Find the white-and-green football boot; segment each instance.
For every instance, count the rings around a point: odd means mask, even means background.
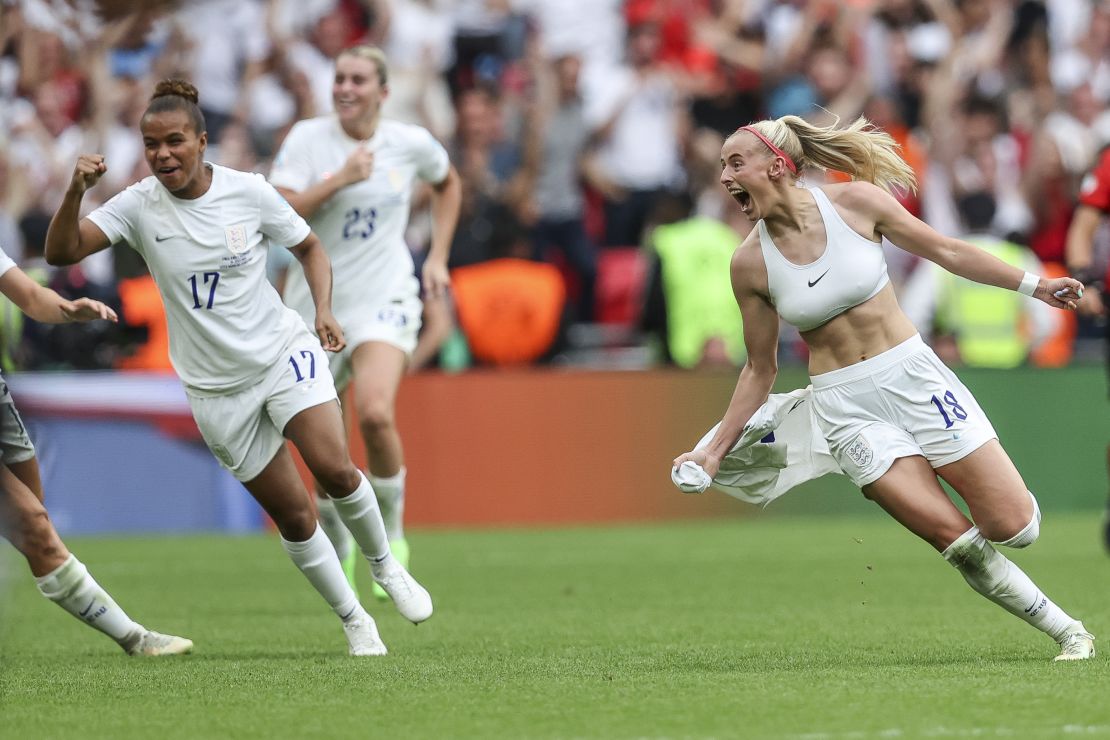
[[[410,559],[410,550],[406,539],[402,538],[396,540],[390,541],[390,547],[393,557],[408,571]],[[380,601],[388,601],[390,598],[384,589],[376,582],[372,586],[373,595]]]

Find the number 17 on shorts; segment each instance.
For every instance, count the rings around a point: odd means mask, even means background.
[[[300,350],[295,352],[289,357],[288,361],[291,366],[295,381],[299,383],[305,380],[315,380],[316,376],[316,358],[315,353],[311,350]]]

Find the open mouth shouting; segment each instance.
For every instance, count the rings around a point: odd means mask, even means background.
[[[739,204],[742,211],[746,214],[750,212],[752,207],[752,199],[750,194],[743,188],[739,186],[733,185],[727,188],[729,193]]]

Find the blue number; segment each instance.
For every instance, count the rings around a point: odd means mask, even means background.
[[[951,391],[946,391],[943,397],[943,401],[947,404],[955,417],[959,420],[966,420],[968,417],[966,410],[962,407]],[[954,423],[946,411],[942,402],[936,395],[932,395],[931,400],[945,421],[945,428],[947,429],[952,427]]]
[[[308,350],[302,350],[300,353],[301,357],[309,359],[309,379],[314,379],[315,375],[315,356],[313,352]],[[295,358],[292,356],[287,359],[292,366],[296,378],[296,382],[300,382],[305,379]]]
[[[377,213],[375,208],[361,209],[355,208],[350,210],[344,215],[345,221],[343,229],[343,239],[350,239],[357,238],[368,239],[374,232]]]
[[[304,350],[299,353],[303,358],[307,357],[309,360],[309,378],[314,380],[315,374],[315,356],[313,352],[308,350]]]
[[[387,307],[379,310],[378,320],[383,323],[400,328],[406,327],[408,321],[407,316],[402,309]]]
[[[213,307],[215,292],[220,274],[219,272],[204,272],[202,275],[202,284],[207,286],[211,280],[205,308],[210,309]],[[193,309],[200,309],[202,305],[198,284],[197,276],[193,275],[188,278],[191,284],[194,301]]]

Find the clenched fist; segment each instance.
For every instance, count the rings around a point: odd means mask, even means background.
[[[348,157],[340,171],[341,182],[347,185],[358,183],[369,178],[373,171],[374,153],[364,145],[359,145]]]
[[[70,187],[74,192],[83,193],[95,185],[100,178],[107,170],[104,156],[100,154],[80,155],[75,167]]]

